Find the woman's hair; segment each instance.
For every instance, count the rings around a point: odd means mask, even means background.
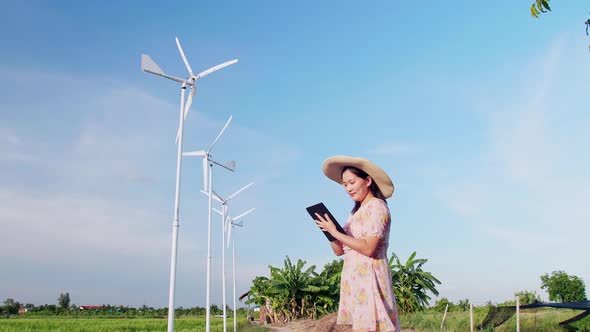
[[[369,189],[373,195],[373,196],[382,200],[387,203],[386,198],[374,180],[372,179]],[[351,166],[345,166],[342,171],[341,176],[347,170],[351,171],[352,173],[361,178],[366,180],[369,175],[361,169]],[[362,202],[355,201],[354,207],[351,212],[353,215],[360,207]]]

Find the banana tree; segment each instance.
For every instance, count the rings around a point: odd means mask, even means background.
[[[439,294],[436,288],[436,284],[442,283],[429,272],[424,271],[422,268],[427,261],[427,259],[416,258],[416,252],[413,252],[403,265],[398,257],[394,252],[389,260],[389,265],[391,272],[394,291],[396,298],[398,309],[403,313],[418,311],[425,309],[430,299],[429,292],[435,295]]]
[[[305,267],[306,262],[300,259],[294,265],[287,255],[283,268],[270,266],[270,278],[262,277],[256,277],[253,281],[250,292],[251,299],[246,303],[253,303],[267,307],[271,322],[283,322],[300,318],[317,318],[327,313],[337,310],[339,291],[339,278],[338,263],[330,269],[319,274],[315,272],[315,266]]]

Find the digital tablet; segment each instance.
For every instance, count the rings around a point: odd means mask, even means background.
[[[307,207],[306,209],[309,214],[313,220],[318,220],[318,217],[314,214],[316,213],[323,217],[326,213],[335,225],[337,230],[341,233],[346,234],[344,230],[334,217],[327,208],[321,201],[320,203]],[[330,242],[337,241],[328,231],[323,231],[324,234]]]

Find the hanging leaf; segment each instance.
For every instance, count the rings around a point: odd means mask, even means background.
[[[543,7],[549,11],[551,11],[551,7],[550,9],[548,2],[550,0],[541,0]]]
[[[539,13],[536,8],[535,5],[536,4],[532,4],[530,10],[531,14],[534,18],[538,18]]]
[[[545,11],[543,7],[542,2],[544,0],[536,0],[536,7],[537,7],[539,11],[544,13]]]

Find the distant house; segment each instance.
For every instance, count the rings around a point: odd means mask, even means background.
[[[23,314],[29,311],[28,310],[27,308],[19,308],[18,313],[19,314]]]
[[[84,310],[101,309],[104,307],[102,306],[89,305],[91,306],[86,305],[88,306],[79,306],[78,310]]]

